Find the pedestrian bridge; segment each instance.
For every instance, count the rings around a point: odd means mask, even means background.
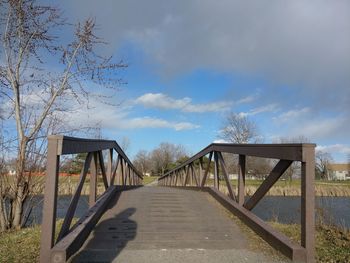
[[[142,186],[142,176],[136,169],[126,155],[115,141],[82,139],[63,136],[49,136],[41,244],[40,262],[222,262],[314,262],[314,160],[315,144],[211,144],[182,164],[158,179],[157,185]],[[301,243],[297,243],[275,230],[251,211],[293,162],[301,162]],[[56,217],[59,165],[61,156],[86,152],[86,157],[76,189],[69,206],[61,228],[56,232]],[[254,194],[249,197],[245,196],[246,156],[252,156],[276,159],[276,165]],[[262,251],[250,250],[251,240],[245,231],[231,218],[232,214],[249,227],[267,243],[287,257],[276,259]],[[76,223],[72,223],[86,178],[89,178],[89,209]],[[223,153],[237,154],[238,159],[238,185],[234,188],[229,179],[227,168]],[[99,176],[105,190],[101,195],[97,190]],[[208,173],[213,170],[215,180],[209,179]]]

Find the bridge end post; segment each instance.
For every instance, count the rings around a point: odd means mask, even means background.
[[[40,263],[45,263],[50,262],[51,250],[54,245],[55,241],[56,215],[57,200],[58,184],[58,179],[59,167],[60,155],[58,155],[59,147],[59,139],[51,135],[48,139],[47,167],[46,171],[44,199],[43,217],[42,221],[41,234],[40,257]]]
[[[311,263],[315,262],[315,190],[314,192],[315,184],[315,147],[303,147],[303,159],[301,165],[301,244],[306,250],[306,262]]]

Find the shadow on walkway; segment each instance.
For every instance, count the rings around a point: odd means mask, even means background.
[[[95,228],[95,230],[93,233],[93,237],[84,245],[84,249],[77,253],[72,260],[72,262],[112,262],[117,258],[120,253],[126,246],[129,241],[133,240],[136,236],[137,227],[137,223],[129,218],[136,212],[136,208],[129,208],[124,210],[120,213],[116,215],[98,223]]]

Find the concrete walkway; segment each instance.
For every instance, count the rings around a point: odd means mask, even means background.
[[[222,210],[216,202],[209,202],[207,193],[162,187],[151,187],[139,188],[123,192],[114,202],[98,223],[83,247],[71,261],[76,262],[126,262],[130,263],[137,262],[223,262],[277,262],[265,255],[249,250],[248,240],[240,229]],[[286,258],[285,262],[289,262]]]

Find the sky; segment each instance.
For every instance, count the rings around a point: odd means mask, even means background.
[[[70,22],[75,23],[94,16],[98,25],[97,35],[105,39],[109,44],[101,47],[99,51],[128,63],[128,68],[119,73],[128,84],[122,86],[112,99],[119,107],[91,101],[94,107],[86,113],[86,108],[72,117],[73,122],[98,121],[104,138],[120,140],[126,136],[130,139],[129,155],[134,156],[140,149],[151,150],[164,141],[184,145],[192,155],[217,139],[224,119],[230,111],[246,116],[257,123],[259,133],[266,143],[274,142],[280,138],[304,136],[317,145],[317,149],[330,152],[336,161],[345,161],[350,149],[350,2],[346,0],[330,1],[326,0],[308,1],[303,0],[283,1],[238,1],[230,0],[212,1],[202,0],[170,1],[152,0],[146,1],[84,0],[63,1],[58,4]],[[62,37],[68,37],[69,31],[62,33]]]

